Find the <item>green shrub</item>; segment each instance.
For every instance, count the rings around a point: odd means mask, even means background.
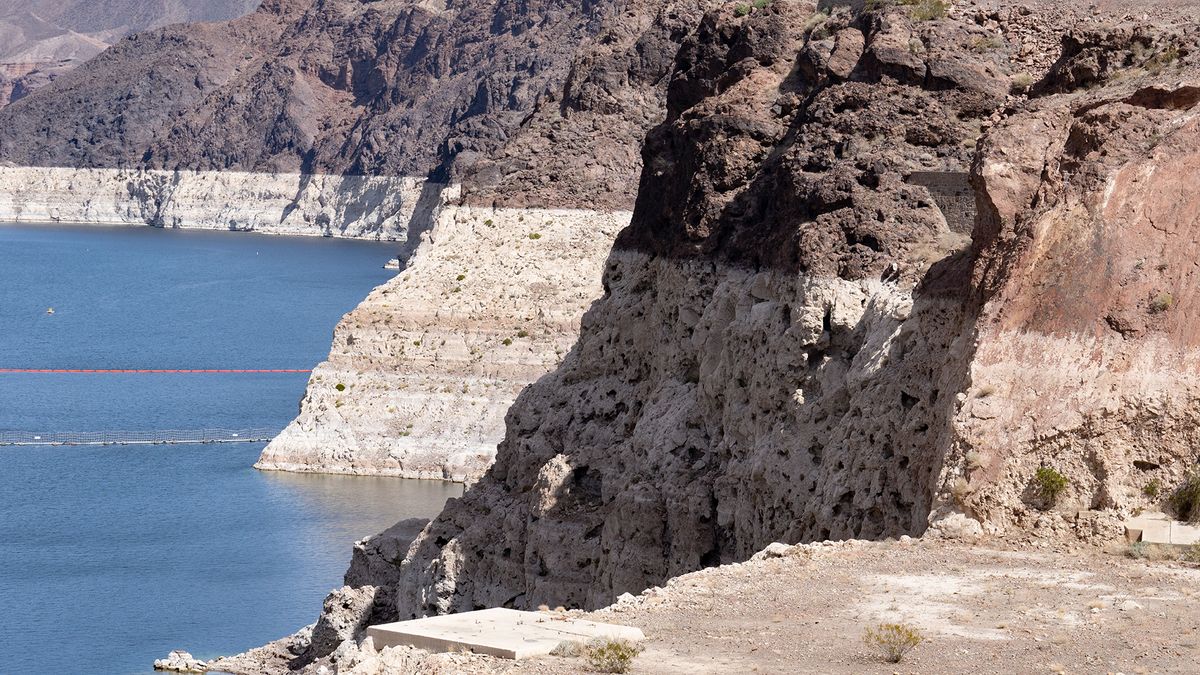
[[[344,392],[346,388],[345,384],[340,383],[336,384],[335,389],[339,392]]]
[[[753,9],[765,9],[771,5],[772,0],[754,0],[753,5]]]
[[[467,275],[463,274],[458,274],[455,280],[460,282],[465,280]]]
[[[529,233],[528,238],[532,240],[537,240],[543,237],[540,233],[533,232],[535,233]]]
[[[412,344],[416,347],[420,347],[422,343],[420,340],[414,340]]]
[[[597,672],[606,673],[627,673],[633,661],[642,651],[641,647],[625,640],[619,639],[602,639],[590,642],[585,649],[584,654],[591,669]]]
[[[742,4],[735,7],[735,16],[742,17],[747,16],[751,11],[751,7],[748,5]]]
[[[1186,522],[1200,522],[1200,471],[1191,473],[1184,481],[1170,496],[1170,504],[1175,511],[1179,519]]]
[[[489,227],[493,226],[494,222],[492,219],[488,219],[484,221],[484,225]]]
[[[1161,491],[1161,485],[1159,480],[1156,478],[1150,481],[1143,487],[1142,492],[1144,495],[1153,499],[1158,497]]]
[[[1128,557],[1135,559],[1145,559],[1149,557],[1148,547],[1146,542],[1142,541],[1137,541],[1130,544],[1127,553]]]
[[[867,629],[864,635],[864,641],[867,646],[879,652],[882,658],[889,663],[900,663],[909,652],[925,640],[923,636],[916,628],[904,624],[884,623],[875,627]]]
[[[512,345],[514,341],[510,338],[505,338],[502,342],[503,345],[508,346]]]
[[[1034,483],[1040,497],[1049,504],[1053,505],[1065,490],[1068,484],[1067,478],[1051,467],[1040,467],[1035,474]]]
[[[518,331],[517,336],[519,338],[525,338],[529,336],[529,335],[528,331],[522,329]]]

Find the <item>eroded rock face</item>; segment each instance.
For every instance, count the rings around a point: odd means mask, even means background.
[[[694,41],[685,42],[671,86],[668,119],[649,138],[639,204],[605,272],[605,296],[586,316],[580,341],[560,369],[527,390],[509,412],[506,438],[489,474],[429,525],[402,562],[396,604],[400,617],[489,606],[597,605],[687,570],[748,556],[772,541],[921,534],[932,520],[943,536],[1017,535],[1036,527],[1088,537],[1111,534],[1114,518],[1137,499],[1138,462],[1169,481],[1188,466],[1195,388],[1186,293],[1194,216],[1195,110],[1190,32],[1156,33],[1142,49],[1114,39],[1113,66],[1076,90],[1070,34],[1063,58],[1049,62],[1028,103],[1007,97],[1008,62],[985,27],[990,19],[910,22],[903,9],[833,16],[822,34],[799,31],[812,7],[778,2],[768,10],[737,17],[733,7],[707,15]],[[972,247],[942,219],[927,188],[903,180],[917,172],[969,170],[980,204]],[[1073,486],[1058,507],[1038,503],[1028,479],[1041,463],[1057,465]],[[1079,509],[1107,508],[1109,516],[1075,515]]]
[[[1198,366],[1194,267],[1196,231],[1200,231],[1200,121],[1200,86],[1196,58],[1200,34],[1193,25],[1160,30],[1149,26],[1118,25],[1066,36],[1066,54],[1039,88],[1047,93],[1011,110],[984,139],[974,173],[985,214],[977,234],[979,286],[988,300],[980,325],[978,348],[971,367],[972,388],[956,423],[959,437],[945,475],[958,481],[957,493],[965,508],[994,531],[1011,533],[1031,529],[1088,537],[1110,535],[1132,511],[1156,505],[1142,491],[1153,480],[1167,491],[1195,466]],[[1068,479],[1067,490],[1047,519],[1032,480],[1041,466],[1054,468]],[[1078,511],[1098,512],[1077,518]]]
[[[601,213],[584,211],[447,207],[398,277],[380,287],[338,324],[329,359],[314,370],[298,418],[267,446],[256,466],[261,469],[329,473],[384,475],[464,481],[478,478],[493,461],[497,441],[503,436],[505,412],[522,389],[555,368],[577,338],[580,318],[593,299],[601,294],[600,275],[616,232],[630,221],[628,212]]]
[[[967,172],[981,124],[1008,96],[1004,53],[967,49],[987,31],[966,22],[913,22],[902,8],[858,15],[842,11],[820,24],[812,4],[776,3],[743,17],[732,6],[710,13],[681,50],[669,92],[668,120],[649,136],[638,206],[605,272],[605,295],[587,314],[579,343],[558,370],[525,391],[508,414],[506,437],[490,473],[425,529],[402,565],[396,603],[400,617],[489,606],[595,606],[689,570],[746,557],[773,541],[893,536],[925,530],[973,344],[966,234],[950,228],[927,189],[904,180],[917,171]]]

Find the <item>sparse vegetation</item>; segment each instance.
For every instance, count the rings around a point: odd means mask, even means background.
[[[416,347],[420,347],[422,343],[420,340],[414,340],[412,344]]]
[[[1155,296],[1150,303],[1150,311],[1155,314],[1165,312],[1173,306],[1174,302],[1173,296],[1167,292],[1162,292]]]
[[[339,383],[335,385],[335,389],[339,392],[344,392],[346,388],[345,384]]]
[[[1142,492],[1145,496],[1153,499],[1159,497],[1161,490],[1161,482],[1156,478],[1151,480],[1143,487]]]
[[[983,455],[977,451],[968,451],[966,457],[968,467],[973,470],[978,470],[986,467],[986,461]]]
[[[532,240],[537,240],[542,238],[542,234],[535,232],[530,234],[529,233],[528,238]]]
[[[457,293],[461,292],[461,288],[462,287],[456,286],[450,290],[453,293]]]
[[[739,4],[735,9],[735,16],[739,17],[743,17],[749,15],[751,11],[751,6],[744,4]]]
[[[528,330],[522,329],[518,331],[517,336],[519,338],[525,338],[529,336]]]
[[[488,219],[484,221],[484,225],[490,227],[494,225],[494,221],[492,219]]]
[[[1145,559],[1149,556],[1148,551],[1147,543],[1143,541],[1137,541],[1130,544],[1126,552],[1127,556],[1133,559]]]
[[[1004,47],[1006,43],[1002,37],[997,35],[989,35],[987,36],[978,36],[971,41],[971,47],[974,52],[981,53],[996,50]]]
[[[1200,542],[1192,544],[1185,549],[1182,556],[1183,561],[1191,563],[1200,563]]]
[[[584,650],[582,645],[577,642],[569,641],[565,641],[558,644],[550,653],[551,656],[570,658],[577,658],[582,656]],[[539,611],[550,611],[548,607],[544,610],[539,607]]]
[[[924,641],[923,635],[915,628],[905,624],[889,623],[885,623],[867,629],[864,635],[864,642],[870,648],[878,652],[887,663],[900,663],[906,655]]]
[[[1170,504],[1179,519],[1186,522],[1200,522],[1200,471],[1193,471],[1170,496]]]
[[[909,7],[909,14],[916,21],[927,21],[944,18],[948,15],[948,3],[944,0],[899,0],[898,4]]]
[[[1010,84],[1010,92],[1017,95],[1027,93],[1032,87],[1035,81],[1034,77],[1027,73],[1020,73],[1012,77]]]
[[[816,28],[821,26],[828,21],[830,14],[825,11],[818,11],[808,17],[803,25],[802,29],[804,33],[812,34]],[[818,39],[815,35],[813,39]]]
[[[465,280],[467,275],[463,274],[458,274],[455,280],[460,282]]]
[[[503,345],[508,346],[512,345],[514,341],[510,338],[505,338],[502,342]]]
[[[1181,52],[1178,46],[1174,44],[1169,44],[1163,49],[1148,59],[1145,64],[1146,69],[1152,74],[1156,74],[1160,72],[1168,66],[1178,61],[1181,57]]]
[[[1040,497],[1049,505],[1055,504],[1068,486],[1068,479],[1056,470],[1050,467],[1043,466],[1038,469],[1034,478],[1034,485]]]
[[[589,667],[596,672],[607,673],[627,673],[633,661],[642,651],[641,647],[628,641],[620,639],[602,639],[589,642],[584,651]]]

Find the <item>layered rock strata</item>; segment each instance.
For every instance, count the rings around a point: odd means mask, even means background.
[[[575,341],[583,312],[600,293],[601,270],[616,232],[628,223],[630,213],[453,207],[444,210],[401,274],[376,290],[338,325],[329,358],[314,370],[298,416],[264,451],[256,467],[269,470],[384,475],[463,481],[479,477],[494,458],[496,443],[503,435],[505,412],[522,389],[556,367]]]
[[[110,225],[150,225],[158,227],[250,231],[277,234],[367,238],[405,241],[411,221],[427,224],[445,200],[456,198],[458,189],[415,178],[185,171],[0,167],[0,221],[41,223],[50,222]]]

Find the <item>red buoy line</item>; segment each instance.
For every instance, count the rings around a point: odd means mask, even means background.
[[[0,374],[278,374],[283,373],[290,374],[311,373],[311,369],[34,369],[0,368]]]

